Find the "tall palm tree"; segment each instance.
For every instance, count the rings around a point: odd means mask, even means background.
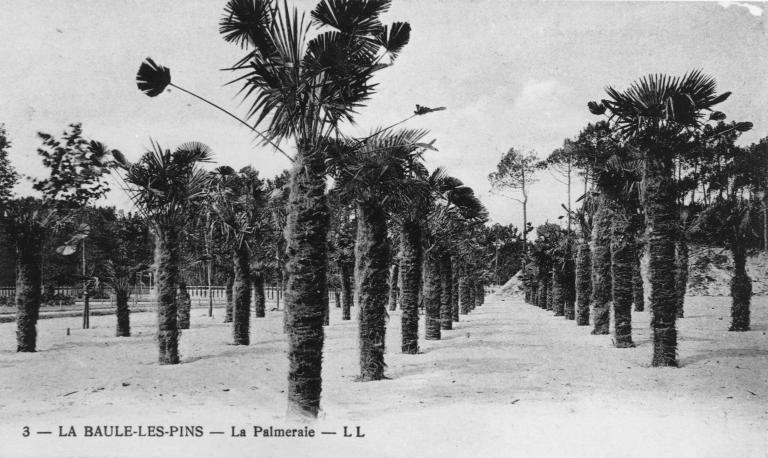
[[[662,74],[650,75],[639,79],[623,92],[610,87],[606,89],[609,98],[587,104],[591,112],[600,115],[610,113],[609,121],[622,138],[633,141],[641,151],[643,159],[644,206],[649,228],[648,247],[650,256],[649,273],[651,290],[650,303],[652,317],[651,324],[653,336],[653,366],[677,366],[677,344],[675,286],[675,260],[674,243],[679,219],[673,180],[675,151],[692,139],[694,131],[701,128],[707,121],[705,112],[711,112],[710,120],[722,119],[720,112],[712,112],[714,107],[727,99],[731,93],[717,94],[715,79],[696,70],[679,77],[671,77]],[[744,123],[738,129],[750,129],[752,124]]]
[[[387,238],[387,214],[390,209],[387,204],[393,194],[397,192],[415,164],[419,162],[423,151],[421,140],[428,132],[424,131],[404,130],[390,133],[380,133],[368,138],[365,142],[350,141],[340,142],[329,148],[327,164],[335,183],[335,188],[344,200],[355,202],[357,217],[357,235],[355,245],[355,265],[359,314],[360,381],[381,380],[384,376],[384,357],[386,322],[387,316],[389,249]]]
[[[172,152],[153,141],[152,146],[136,163],[130,163],[121,155],[116,158],[119,167],[124,171],[123,179],[131,199],[147,222],[155,238],[155,260],[157,272],[157,296],[159,364],[179,364],[178,342],[180,334],[178,327],[177,293],[179,282],[180,264],[182,260],[180,250],[180,235],[192,217],[191,206],[205,198],[208,178],[207,173],[197,167],[199,163],[207,161],[211,158],[210,149],[205,145],[194,142],[183,144]]]
[[[593,219],[592,245],[591,249],[592,283],[593,329],[592,334],[608,334],[610,322],[610,306],[612,298],[611,253],[610,247],[611,239],[611,224],[613,215],[606,197],[600,195]]]
[[[591,296],[592,292],[592,275],[590,242],[592,227],[593,199],[587,195],[581,208],[575,212],[575,218],[578,222],[579,234],[579,239],[577,249],[575,272],[576,278],[575,282],[576,298],[576,309],[575,313],[576,323],[579,326],[589,326]]]
[[[229,0],[220,24],[220,30],[226,40],[248,49],[247,53],[232,69],[246,71],[238,80],[243,82],[245,96],[254,96],[250,112],[257,124],[268,119],[267,137],[271,140],[293,139],[297,148],[291,176],[286,233],[288,261],[285,267],[288,275],[286,301],[290,367],[288,395],[290,412],[315,417],[319,408],[323,335],[322,322],[328,296],[326,289],[326,236],[329,218],[325,194],[325,150],[329,139],[338,134],[339,123],[352,120],[354,112],[374,93],[373,74],[382,68],[382,57],[394,58],[408,42],[410,27],[407,23],[396,23],[389,27],[382,25],[379,16],[389,8],[389,1],[321,1],[312,12],[312,22],[308,23],[296,11],[269,0]],[[308,40],[311,24],[319,30],[319,34]]]

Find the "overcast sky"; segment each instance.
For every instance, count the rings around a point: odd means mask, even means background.
[[[661,72],[676,76],[696,67],[716,77],[720,90],[734,93],[721,109],[733,120],[752,121],[756,128],[742,137],[743,144],[768,135],[768,29],[762,4],[675,2],[519,2],[496,0],[395,0],[385,22],[404,20],[412,24],[411,40],[394,67],[378,73],[379,91],[346,132],[360,134],[409,116],[415,105],[448,106],[448,110],[411,120],[407,127],[429,128],[439,150],[425,156],[430,167],[442,165],[475,189],[488,207],[493,221],[521,225],[522,211],[514,201],[490,194],[487,178],[503,152],[513,146],[534,150],[543,158],[595,118],[587,111],[586,102],[603,97],[606,84],[624,88],[640,75]],[[86,136],[104,142],[136,160],[153,139],[170,148],[189,140],[201,141],[213,148],[218,162],[235,166],[253,165],[268,177],[287,167],[287,161],[269,148],[257,147],[253,134],[227,117],[184,94],[174,91],[150,100],[135,88],[135,72],[146,55],[170,68],[175,83],[202,94],[242,115],[246,107],[236,95],[236,88],[224,86],[234,75],[218,70],[232,64],[242,52],[221,39],[217,26],[225,1],[92,0],[48,1],[4,0],[0,42],[0,123],[4,123],[13,144],[10,157],[20,172],[30,175],[40,174],[37,131],[59,134],[70,122],[82,122]],[[529,216],[536,225],[557,218],[566,188],[545,173],[532,189]],[[117,190],[108,203],[127,207],[126,197]],[[308,13],[316,1],[289,1]],[[28,192],[29,184],[23,184],[18,192]]]

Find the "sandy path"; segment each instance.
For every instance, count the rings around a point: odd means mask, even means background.
[[[651,369],[647,313],[634,313],[636,349],[614,349],[609,336],[589,336],[589,330],[513,299],[492,298],[436,341],[422,341],[422,355],[399,354],[399,311],[392,314],[388,330],[387,381],[357,384],[356,321],[341,322],[339,309],[333,309],[325,347],[323,417],[315,429],[340,433],[312,439],[229,438],[230,427],[276,426],[296,426],[284,420],[287,365],[281,313],[271,311],[266,319],[253,320],[251,347],[231,347],[229,326],[195,312],[192,329],[183,333],[181,349],[184,364],[161,367],[155,363],[154,314],[139,313],[132,315],[134,338],[113,338],[114,317],[94,317],[92,330],[78,330],[78,317],[40,321],[38,354],[15,354],[13,324],[0,324],[0,456],[40,456],[42,452],[62,456],[132,456],[152,454],[164,456],[348,456],[488,456],[764,456],[768,446],[768,351],[765,334],[768,317],[765,298],[755,298],[753,332],[728,333],[728,298],[689,298],[680,329],[680,369]],[[203,438],[59,438],[56,427],[97,425],[202,425],[205,431]],[[360,426],[367,437],[344,439],[340,434],[344,426]],[[54,431],[54,435],[22,437],[22,427]],[[227,431],[225,436],[210,436],[210,431]]]

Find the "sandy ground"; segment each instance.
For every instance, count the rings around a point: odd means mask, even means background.
[[[252,346],[230,346],[230,328],[195,308],[192,329],[182,334],[182,365],[157,366],[153,313],[137,313],[132,316],[134,338],[114,338],[114,316],[93,317],[91,330],[78,329],[80,318],[60,318],[40,321],[38,354],[15,354],[14,324],[0,324],[0,456],[385,456],[389,457],[474,456],[634,456],[705,457],[768,456],[768,298],[756,297],[753,303],[753,332],[728,333],[728,298],[688,298],[686,316],[680,323],[680,369],[650,368],[649,315],[634,313],[636,349],[614,349],[609,336],[591,336],[588,329],[526,305],[515,297],[490,297],[487,303],[462,319],[441,341],[422,341],[422,355],[399,355],[400,313],[392,312],[388,330],[387,381],[357,383],[356,321],[341,322],[339,309],[333,308],[325,345],[323,415],[314,427],[319,438],[253,438],[253,426],[302,427],[285,419],[286,347],[280,311],[252,322]],[[202,425],[203,437],[82,437],[85,425],[153,426]],[[59,437],[59,426],[76,429],[77,437]],[[343,437],[344,425],[354,434],[358,425],[364,437]],[[249,437],[231,437],[231,428],[245,428]],[[30,427],[30,437],[23,437],[24,426]],[[319,435],[320,430],[337,435]]]

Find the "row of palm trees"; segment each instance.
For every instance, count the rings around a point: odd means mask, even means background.
[[[429,338],[440,338],[441,295],[453,298],[439,280],[439,266],[450,279],[449,258],[437,263],[438,253],[454,253],[455,259],[473,259],[458,253],[478,248],[465,244],[466,232],[485,220],[485,212],[472,190],[440,169],[429,173],[420,160],[423,151],[435,147],[422,141],[427,132],[411,130],[393,131],[394,127],[414,117],[443,109],[417,106],[413,115],[362,138],[350,138],[341,132],[342,123],[352,121],[356,112],[374,92],[373,75],[391,66],[410,39],[410,25],[401,21],[385,26],[380,19],[392,2],[321,0],[311,12],[311,21],[287,4],[269,0],[229,0],[219,24],[224,39],[245,49],[245,55],[228,70],[238,72],[236,79],[250,105],[252,125],[171,81],[170,70],[148,59],[141,65],[137,78],[138,88],[151,97],[158,96],[168,85],[194,95],[236,119],[292,161],[285,214],[285,330],[288,335],[290,364],[288,386],[289,413],[316,417],[320,403],[323,326],[328,316],[328,238],[334,215],[328,201],[335,199],[354,211],[356,226],[354,249],[355,293],[360,309],[360,380],[378,380],[384,376],[384,344],[387,301],[393,289],[386,281],[392,268],[388,234],[398,234],[400,291],[399,298],[402,311],[402,350],[406,353],[418,353],[418,297],[423,296]],[[348,244],[337,249],[343,271],[349,272]],[[468,290],[467,273],[460,275],[457,292]],[[280,146],[289,141],[297,152],[290,156]],[[327,193],[326,176],[334,178],[334,189]],[[453,270],[463,272],[462,263],[456,262]],[[345,312],[350,295],[345,286]],[[134,186],[143,186],[138,180],[129,180]]]
[[[655,74],[639,79],[624,91],[607,88],[608,98],[588,104],[591,113],[607,116],[607,120],[590,125],[539,165],[544,168],[567,163],[569,173],[576,170],[584,177],[585,189],[580,210],[566,208],[568,220],[578,223],[575,233],[555,225],[540,226],[523,275],[527,302],[558,312],[563,305],[568,311],[575,301],[575,314],[565,316],[587,326],[591,317],[594,334],[609,334],[611,308],[614,316],[614,346],[632,348],[632,304],[638,312],[645,308],[640,259],[647,252],[654,366],[676,366],[677,337],[676,319],[683,316],[688,269],[688,244],[691,240],[731,248],[737,269],[732,284],[733,308],[732,330],[749,330],[750,282],[744,268],[747,251],[755,245],[757,235],[752,223],[765,188],[765,175],[745,164],[766,162],[763,143],[742,149],[734,144],[740,133],[752,128],[751,122],[724,123],[725,114],[713,108],[727,99],[730,93],[717,94],[715,80],[697,70],[678,78]]]

